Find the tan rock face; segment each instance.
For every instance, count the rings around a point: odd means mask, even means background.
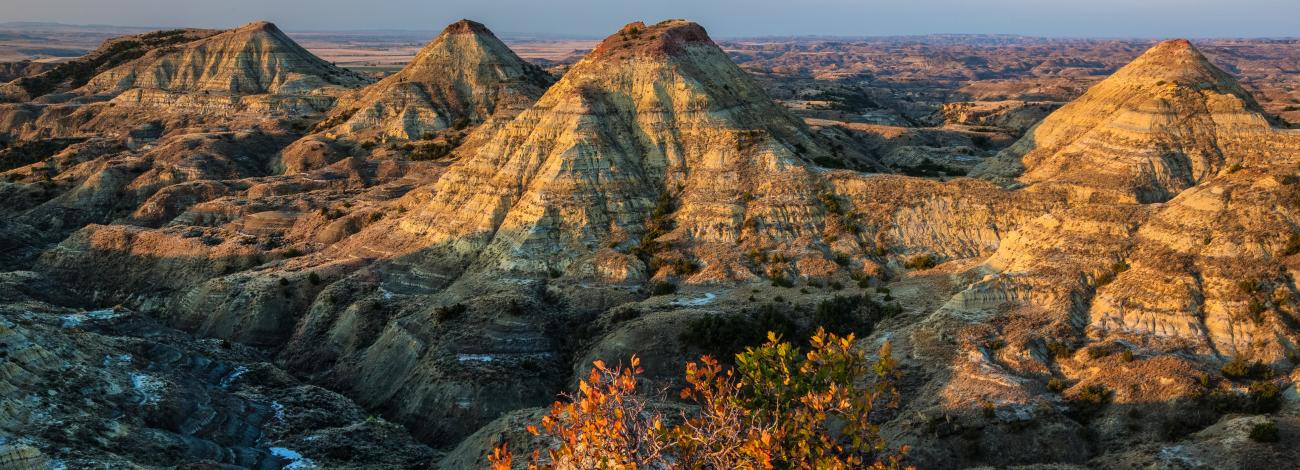
[[[552,81],[548,73],[520,58],[481,24],[466,19],[448,26],[433,42],[424,47],[409,64],[400,71],[346,98],[332,114],[337,119],[346,119],[333,132],[359,139],[373,134],[404,139],[423,139],[449,128],[464,128],[478,124],[499,112],[504,119],[512,116],[535,101]]]
[[[19,102],[37,100],[48,95],[69,91],[82,86],[99,74],[137,58],[153,50],[174,47],[218,34],[219,30],[187,29],[158,31],[109,39],[97,49],[82,57],[51,67],[43,72],[22,76],[0,85],[0,101],[10,101]]]
[[[680,364],[696,351],[680,337],[694,319],[746,312],[764,304],[802,316],[821,300],[848,293],[899,304],[902,311],[876,324],[864,347],[891,340],[907,374],[905,407],[886,427],[897,442],[916,442],[919,466],[942,468],[981,464],[1086,463],[1092,454],[1132,448],[1127,436],[1156,434],[1120,410],[1135,409],[1161,419],[1182,415],[1174,401],[1234,387],[1214,372],[1229,355],[1259,359],[1285,371],[1300,339],[1294,276],[1300,268],[1300,178],[1296,177],[1297,134],[1272,128],[1245,92],[1183,41],[1163,44],[1039,125],[981,174],[1019,183],[1014,189],[981,179],[940,180],[819,168],[808,161],[828,154],[802,123],[777,106],[693,23],[676,20],[653,25],[633,23],[607,39],[550,88],[476,22],[454,23],[397,77],[349,95],[310,136],[310,121],[275,124],[249,120],[249,110],[307,110],[331,105],[334,94],[299,93],[288,76],[262,81],[261,63],[300,71],[275,55],[244,55],[257,64],[190,76],[172,70],[146,82],[147,63],[176,64],[193,52],[226,65],[223,54],[199,47],[155,53],[115,76],[132,84],[112,102],[0,107],[0,120],[33,140],[68,132],[96,133],[96,140],[58,142],[54,157],[7,165],[0,188],[0,248],[58,235],[54,248],[0,251],[0,260],[37,258],[35,269],[99,303],[123,303],[197,334],[265,347],[293,372],[345,392],[375,413],[402,422],[428,442],[447,447],[466,441],[443,465],[466,465],[507,422],[464,437],[511,410],[545,405],[592,359],[644,354],[654,381],[680,379]],[[1096,385],[1113,390],[1114,406],[1092,423],[1067,416],[1065,400]],[[464,143],[443,161],[412,161],[392,140],[443,141],[467,132]],[[179,110],[122,134],[120,122],[140,109],[126,102]],[[898,128],[895,139],[920,143],[947,137]],[[648,296],[650,281],[674,281],[680,294]],[[239,87],[204,93],[220,76],[241,78]],[[460,120],[483,124],[471,131],[455,129]],[[254,26],[245,36],[275,38]],[[1107,437],[1096,443],[1083,437],[1088,430]],[[1002,446],[1029,436],[1032,446]],[[231,33],[224,44],[242,51]]]
[[[1132,250],[1125,256],[1132,268],[1117,275],[1114,283],[1100,288],[1090,311],[1090,330],[1097,336],[1144,334],[1167,340],[1183,342],[1204,353],[1249,357],[1270,361],[1284,361],[1300,341],[1300,332],[1291,326],[1300,315],[1295,309],[1296,297],[1292,279],[1297,268],[1289,241],[1300,216],[1295,200],[1298,189],[1294,178],[1273,175],[1249,168],[1185,191],[1154,214],[1135,234]]]
[[[303,95],[320,93],[319,88],[330,86],[354,86],[364,84],[365,80],[358,75],[333,66],[306,51],[272,24],[267,22],[256,22],[175,48],[156,49],[140,58],[96,76],[82,90],[88,93],[119,93],[134,88],[169,92],[234,95],[270,94]]]
[[[1211,65],[1185,41],[1170,41],[1159,45],[1048,118],[1011,149],[1023,152],[1025,194],[1063,192],[1075,207],[1041,216],[1007,237],[985,266],[998,274],[976,283],[956,297],[951,305],[968,307],[1009,302],[1039,306],[1043,318],[1097,339],[1120,338],[1160,350],[1189,349],[1211,357],[1240,356],[1275,362],[1295,353],[1295,323],[1289,239],[1299,221],[1295,206],[1295,159],[1300,133],[1272,128],[1252,100],[1231,77]],[[1165,204],[1134,204],[1167,200]]]
[[[612,233],[633,240],[613,247],[622,251],[651,243],[690,243],[695,257],[709,258],[707,244],[770,246],[821,233],[825,210],[817,199],[819,179],[800,158],[820,151],[800,123],[768,100],[748,76],[728,60],[696,24],[672,20],[652,27],[629,25],[568,72],[535,105],[493,133],[481,132],[470,138],[464,158],[436,183],[430,203],[400,221],[394,229],[403,236],[419,238],[424,246],[441,247],[456,258],[490,268],[534,272],[565,269],[609,247]],[[657,198],[675,202],[660,209],[659,218],[672,217],[676,227],[652,233],[646,223],[655,213]],[[704,259],[706,266],[721,258]]]
[[[1063,185],[1075,192],[1073,198],[1080,201],[1149,202],[1163,201],[1233,165],[1248,164],[1259,159],[1273,132],[1256,103],[1231,76],[1216,67],[1185,40],[1163,42],[1036,125],[1022,140],[978,173],[1006,178],[1023,171],[1017,178],[1020,183],[1042,186]]]
[[[82,137],[121,136],[142,125],[161,122],[166,133],[185,127],[254,127],[269,117],[293,119],[330,110],[338,97],[369,82],[368,78],[325,62],[297,44],[271,23],[255,22],[230,31],[186,30],[161,31],[111,40],[92,54],[46,72],[0,86],[0,101],[29,101],[25,103],[0,105],[0,122],[4,122],[4,133],[17,140]]]
[[[1062,103],[1037,101],[1002,100],[1000,101],[982,101],[945,103],[940,111],[945,123],[976,126],[989,126],[1005,128],[1018,132],[1027,131],[1061,105]]]

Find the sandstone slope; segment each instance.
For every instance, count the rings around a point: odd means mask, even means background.
[[[520,58],[482,24],[468,20],[461,20],[446,27],[439,36],[427,45],[401,70],[343,100],[327,122],[342,120],[334,132],[360,140],[370,134],[405,139],[423,139],[450,128],[462,129],[479,124],[499,112],[507,119],[533,103],[553,81],[548,73]]]
[[[216,30],[182,29],[159,31],[110,39],[97,49],[84,56],[58,65],[49,70],[34,74],[22,76],[0,86],[0,101],[20,102],[33,100],[52,93],[67,92],[84,85],[98,74],[140,57],[153,50],[173,47],[205,38],[221,32]]]
[[[264,94],[319,94],[318,88],[332,86],[354,86],[364,84],[366,80],[354,73],[336,67],[320,59],[301,47],[270,22],[258,21],[177,47],[153,49],[140,58],[98,74],[82,88],[82,92],[117,94],[134,88],[179,93],[215,93],[235,95]]]
[[[673,256],[700,265],[707,278],[734,279],[754,276],[736,257],[736,248],[771,249],[783,244],[804,248],[821,236],[827,211],[818,198],[820,180],[805,161],[824,152],[808,135],[804,125],[771,102],[748,76],[734,65],[697,24],[670,20],[650,27],[635,22],[607,39],[556,83],[536,104],[497,131],[470,136],[463,158],[431,188],[432,198],[396,224],[392,235],[410,240],[406,246],[445,253],[453,266],[473,264],[478,268],[543,274],[551,270],[618,282],[655,277],[660,266],[647,266],[632,253],[653,254],[681,247]]]
[[[407,425],[418,438],[441,448],[464,442],[445,464],[475,461],[495,435],[519,435],[518,422],[571,384],[595,357],[612,363],[638,352],[648,359],[647,389],[674,384],[681,363],[704,351],[682,334],[712,318],[754,321],[764,310],[782,312],[806,327],[820,321],[819,302],[860,294],[849,314],[868,350],[890,340],[905,370],[903,410],[884,418],[891,441],[914,444],[913,459],[922,467],[1059,464],[1084,466],[1126,459],[1124,452],[1178,441],[1196,455],[1241,435],[1234,420],[1193,435],[1229,412],[1253,412],[1246,397],[1265,382],[1287,389],[1293,381],[1300,320],[1294,274],[1300,267],[1300,180],[1296,172],[1297,134],[1272,128],[1245,91],[1183,41],[1166,42],[1044,121],[980,174],[1018,182],[1012,189],[979,179],[931,179],[823,169],[811,162],[830,154],[802,122],[778,107],[693,23],[674,20],[650,26],[634,22],[608,38],[524,111],[498,107],[473,111],[489,124],[470,131],[449,162],[407,162],[396,145],[290,169],[270,156],[288,134],[206,132],[164,137],[147,150],[95,140],[68,144],[58,157],[8,170],[20,224],[110,222],[86,227],[40,255],[35,269],[101,304],[122,302],[192,333],[264,347],[298,377],[337,389],[372,411]],[[1272,371],[1248,380],[1225,376],[1218,368],[1233,356],[1258,361]],[[431,45],[488,41],[472,23],[459,23]],[[397,101],[385,91],[371,102],[387,110],[414,104],[417,114],[433,101]],[[398,137],[382,119],[355,134]],[[1296,432],[1294,415],[1276,414],[1286,433]],[[87,158],[97,144],[114,158]],[[27,240],[34,230],[14,230],[12,240]]]
[[[1163,202],[1181,191],[1235,165],[1250,165],[1262,157],[1261,150],[1270,140],[1271,126],[1256,102],[1233,77],[1214,66],[1186,40],[1162,42],[1092,88],[1080,98],[1062,107],[1028,132],[1027,136],[982,170],[986,175],[1004,178],[1014,176],[1022,184],[1063,185],[1076,192],[1076,200],[1107,202]]]

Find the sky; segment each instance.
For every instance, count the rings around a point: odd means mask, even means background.
[[[715,37],[776,36],[792,35],[875,36],[943,33],[1011,34],[1062,37],[1300,37],[1300,0],[658,0],[633,2],[624,0],[73,0],[0,0],[0,22],[29,21],[157,27],[230,27],[259,19],[269,20],[289,31],[352,30],[386,29],[432,31],[463,17],[481,21],[496,32],[541,33],[569,36],[606,36],[630,21],[656,22],[668,18],[686,18],[702,24]]]

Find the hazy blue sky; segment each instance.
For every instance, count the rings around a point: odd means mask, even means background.
[[[634,2],[609,0],[71,0],[0,0],[0,21],[47,21],[142,26],[185,26],[228,27],[256,19],[268,19],[288,30],[332,30],[387,29],[435,30],[456,19],[466,17],[483,22],[496,31],[552,33],[603,36],[632,20],[656,21],[667,18],[687,18],[703,24],[715,36],[819,34],[826,35],[886,35],[940,33],[1003,33],[1054,36],[1161,37],[1300,36],[1300,0],[665,0]]]

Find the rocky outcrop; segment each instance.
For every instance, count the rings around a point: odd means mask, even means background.
[[[1281,364],[1300,352],[1299,312],[1295,309],[1297,293],[1292,286],[1297,272],[1295,234],[1300,226],[1300,207],[1295,206],[1300,182],[1290,175],[1291,166],[1285,165],[1281,176],[1256,167],[1221,177],[1181,193],[1153,214],[1135,233],[1125,260],[1129,268],[1114,276],[1114,282],[1101,287],[1089,311],[1090,329],[1097,337],[1149,337],[1188,347],[1207,356],[1248,357]]]
[[[315,67],[258,24],[132,62],[95,85],[118,94],[115,102],[13,105],[0,116],[30,139],[5,153],[0,262],[34,269],[69,288],[51,293],[98,307],[118,303],[208,340],[195,340],[150,323],[148,340],[113,334],[103,320],[145,322],[126,309],[90,313],[0,298],[0,311],[23,339],[22,368],[57,374],[64,363],[83,364],[110,385],[139,372],[164,390],[146,441],[86,427],[74,428],[104,439],[77,449],[166,442],[207,418],[230,426],[188,434],[189,447],[142,463],[161,467],[189,457],[245,466],[284,464],[249,433],[261,432],[331,468],[353,437],[396,436],[389,447],[356,444],[368,460],[396,465],[425,454],[388,425],[355,423],[359,410],[335,395],[282,376],[272,361],[303,380],[338,390],[372,413],[406,424],[421,441],[453,450],[442,466],[476,465],[499,437],[520,438],[520,424],[572,383],[592,359],[647,358],[646,386],[679,386],[681,363],[702,351],[682,334],[709,317],[750,318],[759,307],[788,314],[802,328],[814,326],[820,302],[844,295],[863,306],[882,302],[862,325],[864,349],[890,341],[905,372],[903,410],[882,416],[890,442],[910,443],[920,467],[1103,463],[1135,445],[1124,440],[1160,436],[1186,416],[1207,427],[1251,385],[1216,372],[1228,356],[1259,360],[1275,371],[1258,379],[1289,387],[1300,327],[1294,278],[1300,249],[1296,133],[1274,129],[1242,89],[1183,42],[1167,42],[1052,115],[978,172],[1008,185],[945,173],[916,177],[821,168],[840,151],[777,105],[694,23],[674,19],[654,25],[632,23],[608,38],[550,88],[478,23],[452,24],[403,73],[346,97],[327,120],[253,116],[246,110],[318,109],[346,84],[332,83],[321,93],[298,88]],[[876,128],[880,139],[862,145],[894,165],[978,146],[964,129]],[[39,447],[0,449],[0,459],[92,461],[41,429]],[[281,432],[266,415],[265,398],[286,406],[330,410]],[[0,396],[25,396],[50,386],[46,375],[6,369]],[[248,385],[207,380],[239,365],[264,373]],[[130,102],[174,108],[127,127],[113,123],[141,110]],[[114,392],[90,411],[143,415]],[[165,70],[193,55],[220,65],[209,72]],[[1099,392],[1114,402],[1085,417],[1077,400]],[[38,409],[23,400],[0,410],[15,424]],[[60,331],[42,311],[85,322],[78,333]],[[135,361],[97,366],[98,354],[118,354],[129,344]],[[1011,110],[960,118],[1024,124]],[[46,290],[38,283],[9,288],[0,281],[0,296]],[[233,59],[197,43],[224,45],[256,63]],[[446,145],[431,161],[412,157],[431,143]],[[48,140],[56,129],[95,134]],[[250,52],[239,44],[261,44],[281,52]],[[840,125],[838,143],[861,139]],[[6,245],[56,243],[50,249]]]
[[[1061,105],[1061,103],[1036,101],[1003,100],[1001,101],[972,101],[945,103],[939,111],[944,123],[971,126],[986,126],[1006,129],[1019,135],[1031,128]]]
[[[99,74],[125,63],[139,58],[152,51],[168,49],[217,34],[216,30],[182,29],[159,31],[110,39],[99,48],[82,57],[59,64],[51,69],[37,74],[26,74],[0,86],[0,101],[20,102],[33,100],[54,93],[65,93],[82,86]],[[66,99],[66,97],[53,97],[57,99]]]
[[[59,64],[44,62],[35,62],[27,60],[12,62],[0,62],[0,82],[9,82],[24,77],[36,75],[54,68]]]
[[[88,310],[56,304],[72,297],[47,280],[31,272],[0,273],[0,418],[0,432],[8,439],[0,448],[0,466],[10,468],[174,466],[192,464],[261,469],[312,466],[336,468],[408,468],[425,464],[435,455],[395,424],[372,418],[347,398],[319,387],[302,384],[266,361],[265,357],[249,347],[214,340],[202,341],[157,325],[153,320],[121,308]]]
[[[1157,46],[1048,118],[1010,150],[1024,150],[1025,173],[1018,178],[1028,193],[1063,191],[1076,207],[1040,217],[1005,239],[985,265],[998,274],[978,283],[956,297],[953,304],[967,307],[1009,302],[1038,306],[1056,322],[1099,339],[1122,338],[1160,350],[1189,349],[1211,357],[1247,356],[1276,362],[1295,354],[1295,320],[1291,305],[1289,237],[1296,225],[1293,165],[1300,134],[1271,127],[1267,118],[1232,78],[1211,65],[1185,41],[1168,41]],[[1163,205],[1138,204],[1167,200]]]
[[[161,31],[109,40],[97,51],[43,73],[13,81],[0,87],[0,96],[9,95],[21,103],[0,105],[0,116],[6,140],[34,140],[54,138],[127,137],[146,127],[153,126],[152,138],[190,128],[251,128],[266,124],[267,119],[295,119],[329,111],[339,96],[368,83],[369,78],[332,65],[309,53],[269,22],[256,22],[228,31],[192,30]]]
[[[1273,132],[1255,100],[1230,75],[1218,69],[1186,40],[1162,42],[1038,124],[1023,139],[977,173],[994,178],[1014,177],[1022,184],[1069,187],[1076,200],[1099,202],[1158,202],[1170,199],[1174,195],[1235,165],[1251,165],[1264,158]]]
[[[320,88],[332,86],[356,86],[366,83],[360,75],[335,67],[308,52],[269,22],[256,22],[176,47],[151,50],[140,58],[98,74],[81,88],[82,92],[93,94],[107,93],[115,95],[131,89],[155,90],[164,92],[233,95],[273,94],[296,95],[321,93]]]
[[[609,38],[573,68],[532,107],[494,132],[478,132],[465,144],[464,157],[431,189],[432,199],[392,226],[391,237],[403,237],[404,242],[380,241],[383,245],[427,248],[447,255],[447,266],[474,264],[476,268],[535,273],[589,271],[597,253],[612,251],[632,267],[641,263],[630,252],[652,252],[662,246],[679,245],[714,278],[745,278],[753,275],[734,258],[708,247],[768,249],[820,236],[827,213],[818,199],[819,179],[804,160],[824,153],[800,123],[765,97],[762,91],[713,44],[697,24],[671,20],[651,27],[635,22]]]
[[[358,141],[375,135],[404,139],[428,139],[447,128],[463,129],[478,125],[494,115],[507,119],[533,103],[553,81],[548,73],[520,58],[481,24],[467,20],[461,20],[446,27],[440,35],[425,47],[401,70],[345,99],[326,122],[343,120],[332,132]]]

